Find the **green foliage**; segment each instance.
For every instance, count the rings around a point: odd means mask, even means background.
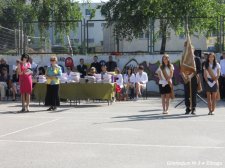
[[[175,30],[176,33],[185,33],[185,28],[186,18],[188,15],[188,22],[190,33],[194,33],[195,32],[208,34],[209,31],[214,31],[216,28],[216,21],[218,16],[225,13],[225,5],[220,3],[220,1],[216,0],[111,0],[101,6],[101,12],[105,17],[108,22],[108,26],[114,26],[114,30],[117,36],[123,38],[127,38],[131,39],[138,36],[139,33],[144,31],[148,29],[151,20],[159,19],[159,30],[158,34],[162,34],[162,45],[165,45],[167,32],[171,29]],[[162,46],[161,50],[166,50]]]
[[[76,30],[77,22],[63,22],[70,20],[80,20],[82,17],[79,6],[78,2],[71,3],[71,0],[31,0],[31,4],[25,3],[25,0],[10,0],[8,1],[4,0],[0,0],[0,2],[5,2],[0,4],[0,9],[2,9],[0,13],[0,25],[8,27],[12,29],[18,27],[18,22],[25,22],[24,26],[27,32],[32,31],[31,25],[33,25],[28,22],[37,21],[41,24],[38,25],[40,31],[42,35],[46,35],[45,33],[52,24],[52,23],[48,21],[55,21],[54,26],[56,32],[61,33],[68,34],[70,30]]]

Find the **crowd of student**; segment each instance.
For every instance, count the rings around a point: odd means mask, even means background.
[[[23,105],[23,111],[29,111],[30,95],[32,91],[32,74],[34,73],[34,69],[38,70],[38,75],[44,75],[47,77],[48,91],[46,104],[51,106],[50,110],[52,110],[59,105],[59,99],[49,101],[53,97],[57,97],[57,95],[53,96],[58,90],[59,78],[62,73],[61,67],[57,65],[57,58],[55,57],[50,59],[50,66],[55,68],[49,68],[39,67],[36,65],[32,70],[32,60],[26,54],[21,57],[21,60],[17,60],[13,70],[13,74],[10,78],[9,71],[9,67],[4,59],[0,59],[0,82],[1,100],[4,100],[7,92],[11,91],[14,101],[19,90],[21,92]],[[196,56],[196,67],[197,69],[196,74],[188,75],[183,74],[184,81],[187,80],[184,85],[185,96],[186,114],[190,113],[195,114],[197,88],[199,75],[203,75],[203,85],[207,95],[209,114],[213,114],[216,106],[217,93],[220,89],[220,95],[222,99],[225,99],[225,53],[221,56],[221,60],[218,64],[214,53],[205,54],[205,61],[201,62]],[[112,80],[116,85],[116,99],[120,99],[121,94],[123,94],[125,100],[129,98],[137,100],[139,96],[141,96],[143,91],[146,87],[148,80],[148,76],[146,72],[144,72],[144,68],[141,64],[137,67],[127,67],[126,71],[123,75],[117,65],[117,63],[113,61],[112,56],[109,56],[109,61],[102,64],[98,61],[98,57],[94,56],[90,67],[84,64],[84,59],[80,58],[80,63],[75,67],[67,67],[66,72],[68,77],[72,71],[77,71],[80,73],[80,77],[100,75],[101,75],[102,80],[107,73],[113,76]],[[170,98],[173,98],[173,82],[172,82],[174,67],[170,62],[169,55],[164,54],[162,58],[161,64],[155,73],[159,79],[159,89],[161,96],[162,102],[163,114],[168,114],[169,104]],[[192,82],[192,93],[190,93],[190,86],[187,82]],[[190,94],[194,94],[192,96],[192,103],[189,102]],[[54,72],[50,72],[53,70],[57,70],[58,74],[54,76]],[[54,101],[53,106],[49,103]],[[57,86],[52,87],[53,83]],[[29,68],[31,72],[28,72]]]

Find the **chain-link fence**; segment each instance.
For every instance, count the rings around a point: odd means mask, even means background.
[[[20,47],[21,48],[22,46],[22,42],[21,38],[22,34],[22,31],[20,31],[19,26],[18,24],[13,23],[2,26],[0,24],[0,53],[3,54],[13,54],[13,55],[18,53]]]

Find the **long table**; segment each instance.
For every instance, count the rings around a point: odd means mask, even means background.
[[[62,99],[67,99],[71,101],[84,100],[89,99],[93,99],[106,100],[109,102],[108,103],[112,101],[112,97],[114,96],[115,86],[114,84],[108,83],[83,83],[85,84],[77,83],[63,83],[65,84],[60,84],[59,93],[59,97]],[[47,85],[45,84],[40,83],[36,83],[33,90],[35,97],[39,102],[44,102],[45,98]]]

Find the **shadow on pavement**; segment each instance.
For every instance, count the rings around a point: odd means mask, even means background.
[[[126,119],[121,121],[115,121],[111,123],[120,122],[128,122],[135,121],[152,120],[164,120],[177,119],[194,118],[205,116],[209,116],[207,114],[201,115],[192,115],[176,114],[166,115],[160,114],[155,113],[155,114],[140,115],[136,115],[124,116],[113,117],[113,119]]]

